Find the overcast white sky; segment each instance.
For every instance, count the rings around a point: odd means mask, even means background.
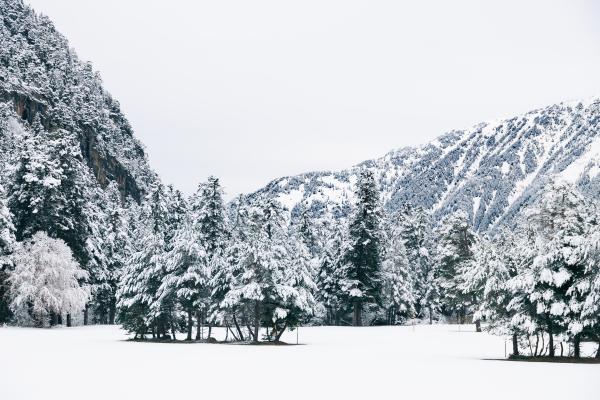
[[[145,143],[151,163],[164,180],[189,193],[210,174],[220,176],[230,196],[259,188],[275,177],[315,170],[344,168],[403,146],[424,143],[452,128],[461,128],[488,119],[507,116],[556,102],[589,97],[600,93],[600,2],[592,0],[451,0],[408,1],[348,0],[194,0],[25,0],[37,10],[49,16],[84,60],[90,60],[101,73],[107,89],[119,100],[138,137]]]

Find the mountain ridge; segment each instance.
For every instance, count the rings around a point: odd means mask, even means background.
[[[382,194],[383,205],[389,211],[394,211],[406,204],[422,207],[431,211],[437,219],[460,208],[468,213],[475,228],[481,231],[493,230],[497,225],[510,224],[519,210],[534,201],[544,183],[554,175],[573,181],[592,195],[599,193],[598,172],[600,161],[600,142],[597,137],[600,126],[600,97],[592,97],[581,101],[568,101],[536,109],[513,117],[482,122],[466,129],[452,130],[425,144],[393,150],[378,158],[364,161],[344,170],[311,172],[276,179],[248,196],[252,200],[275,198],[282,202],[296,216],[301,208],[309,209],[312,216],[317,217],[328,212],[342,217],[350,212],[353,195],[353,184],[360,169],[369,168],[375,172]]]

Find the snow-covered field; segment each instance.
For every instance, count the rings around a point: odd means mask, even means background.
[[[435,326],[354,328],[346,327],[323,327],[301,328],[299,332],[300,346],[268,346],[142,343],[125,341],[126,335],[117,327],[100,326],[52,329],[0,328],[0,400],[72,399],[102,399],[161,400],[214,398],[227,399],[396,399],[600,399],[600,365],[524,363],[491,360],[505,357],[503,338],[474,333],[472,326],[439,325]],[[295,343],[297,334],[293,331],[282,339]]]

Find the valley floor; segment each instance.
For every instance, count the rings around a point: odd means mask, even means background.
[[[319,327],[301,328],[299,334],[300,346],[266,346],[150,343],[130,342],[117,326],[101,326],[49,329],[0,328],[0,398],[4,400],[71,399],[95,399],[162,400],[216,398],[249,400],[254,399],[366,399],[376,398],[403,399],[600,399],[600,365],[531,363],[492,360],[504,358],[505,340],[483,333],[475,333],[472,326],[438,325],[434,326],[353,328],[347,327]],[[296,332],[290,332],[282,339],[290,343],[296,343]]]

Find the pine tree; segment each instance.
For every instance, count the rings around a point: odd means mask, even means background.
[[[391,325],[396,324],[399,316],[405,318],[412,317],[415,312],[414,306],[415,302],[413,276],[410,271],[410,267],[404,240],[399,229],[391,221],[387,221],[386,228],[385,251],[383,251],[382,273],[384,302],[387,310],[386,322]]]
[[[474,313],[473,318],[476,325],[476,331],[481,333],[481,321],[482,317],[489,316],[493,318],[492,314],[495,310],[494,305],[502,301],[500,297],[505,295],[504,286],[510,277],[508,268],[504,263],[500,256],[495,244],[492,240],[485,236],[480,238],[473,246],[473,258],[472,262],[462,264],[458,272],[459,290],[460,288],[465,295],[473,297]]]
[[[469,268],[469,263],[472,263],[473,257],[472,246],[474,245],[476,238],[470,227],[467,214],[461,211],[457,211],[442,220],[440,226],[437,230],[438,240],[437,258],[438,268],[438,280],[440,288],[444,311],[449,314],[455,314],[462,324],[472,302],[472,296],[464,294],[461,288],[460,276],[459,272],[461,268]]]
[[[16,243],[14,235],[15,230],[12,221],[12,216],[8,208],[3,187],[0,184],[0,323],[5,323],[10,317],[10,311],[8,305],[7,290],[8,292],[8,275],[12,267],[12,261],[9,256],[11,255],[15,248]]]
[[[156,277],[156,272],[161,270],[162,259],[160,250],[164,248],[164,243],[161,235],[155,231],[156,224],[154,220],[149,206],[145,204],[138,214],[134,216],[130,222],[134,226],[133,235],[136,239],[132,244],[132,253],[127,260],[120,278],[119,285],[116,295],[117,299],[118,319],[125,329],[134,334],[136,338],[143,338],[150,328],[154,336],[161,336],[165,334],[163,326],[157,331],[156,320],[151,312],[151,307],[155,300],[156,293],[160,280]]]
[[[380,247],[381,235],[380,227],[381,219],[380,198],[373,173],[365,168],[359,175],[356,191],[356,206],[349,227],[349,233],[348,237],[349,243],[348,250],[345,256],[345,264],[347,264],[347,280],[349,284],[346,290],[346,295],[353,308],[353,322],[355,326],[361,326],[363,307],[370,304],[381,304],[381,251]]]
[[[554,336],[567,331],[570,323],[572,327],[575,355],[579,356],[581,324],[578,318],[583,300],[579,291],[569,289],[586,273],[584,240],[587,235],[588,212],[589,208],[581,195],[570,184],[553,181],[546,188],[537,206],[530,212],[529,220],[535,230],[537,256],[533,259],[532,272],[535,280],[529,298],[536,306],[539,324],[544,326],[549,337],[548,347],[550,356],[555,356]]]
[[[192,340],[193,318],[195,311],[201,308],[208,295],[208,268],[207,255],[201,244],[199,230],[196,223],[188,216],[181,224],[179,228],[173,236],[172,243],[172,248],[166,255],[166,263],[167,273],[158,289],[159,297],[170,297],[174,295],[187,315],[187,340]]]
[[[416,316],[420,318],[428,317],[430,322],[433,323],[433,315],[439,305],[439,290],[436,279],[435,263],[431,241],[432,237],[430,215],[421,207],[414,207],[406,205],[393,215],[390,224],[397,230],[396,234],[402,238],[408,260],[410,273],[413,282],[414,294],[414,304]]]
[[[104,220],[101,222],[104,227],[98,227],[95,231],[96,235],[103,235],[102,239],[97,239],[95,243],[102,243],[102,252],[104,256],[104,266],[106,275],[102,280],[102,286],[98,288],[95,296],[96,308],[95,312],[99,315],[100,321],[110,324],[114,324],[116,316],[116,293],[121,273],[129,253],[129,239],[130,233],[127,228],[128,224],[127,217],[128,212],[125,206],[122,202],[120,193],[115,182],[111,182],[106,188],[105,201],[103,204],[103,210]]]
[[[330,325],[339,325],[345,309],[345,303],[344,289],[346,286],[346,267],[343,260],[345,253],[344,245],[347,244],[344,228],[340,227],[340,222],[332,221],[331,225],[333,228],[327,241],[324,246],[323,252],[320,262],[317,278],[318,296],[326,311],[326,323]]]
[[[598,225],[594,225],[585,245],[586,269],[584,275],[580,277],[570,290],[579,292],[578,293],[583,299],[580,310],[579,321],[571,320],[569,326],[569,330],[572,335],[577,333],[584,335],[598,343],[596,358],[600,358],[600,229]]]
[[[207,280],[202,302],[198,303],[197,323],[198,327],[196,338],[200,340],[202,322],[208,313],[217,309],[220,298],[213,301],[211,294],[216,288],[211,286],[211,282],[217,283],[224,272],[220,270],[225,267],[222,259],[228,234],[226,224],[223,191],[218,178],[210,176],[206,182],[200,184],[197,191],[191,200],[191,212],[198,234],[198,239],[206,253],[207,261],[206,279]],[[210,340],[211,328],[210,324],[208,335]],[[209,318],[210,323],[214,318]]]
[[[270,200],[260,207],[250,207],[244,216],[240,230],[242,240],[237,246],[235,274],[232,278],[230,290],[226,293],[222,304],[224,308],[241,309],[249,323],[250,320],[254,328],[248,330],[253,342],[259,342],[259,329],[263,321],[272,325],[273,329],[270,336],[273,340],[278,340],[286,329],[297,324],[300,320],[303,313],[313,314],[315,303],[312,294],[314,287],[307,265],[307,252],[297,237],[291,240],[280,204],[274,200]],[[238,334],[242,330],[238,328]]]

